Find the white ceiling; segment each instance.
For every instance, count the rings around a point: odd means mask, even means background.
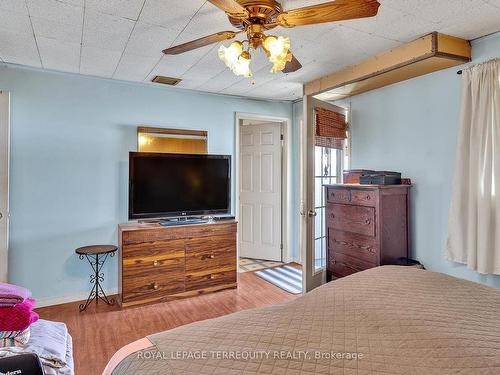
[[[253,60],[254,81],[233,75],[219,60],[217,54],[218,45],[207,46],[178,56],[164,56],[161,49],[219,31],[233,30],[224,13],[205,0],[0,0],[0,61],[62,71],[133,81],[149,81],[156,75],[179,77],[183,80],[177,87],[228,94],[275,99],[296,99],[302,95],[302,83],[306,82],[433,31],[437,31],[469,39],[473,39],[500,30],[500,0],[382,0],[378,16],[373,18],[287,29],[275,29],[273,33],[290,36],[294,53],[303,64],[303,68],[291,74],[271,74],[269,65],[263,55],[254,53]],[[326,0],[285,0],[281,2],[285,9],[321,3]]]

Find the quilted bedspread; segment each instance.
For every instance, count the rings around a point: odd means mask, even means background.
[[[127,356],[113,371],[113,375],[256,374],[281,374],[286,375],[311,374],[403,374],[407,375],[486,374],[500,374],[500,290],[441,274],[408,267],[384,266],[361,272],[329,283],[293,301],[268,307],[244,311],[214,319],[198,322],[149,336],[154,346]]]

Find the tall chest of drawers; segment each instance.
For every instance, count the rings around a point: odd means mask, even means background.
[[[326,186],[326,203],[325,220],[327,239],[327,272],[329,279],[333,277],[343,277],[359,271],[382,265],[393,264],[401,257],[408,257],[410,249],[409,217],[410,195],[410,185],[357,185],[339,184]]]
[[[166,227],[155,224],[123,224],[118,227],[119,239],[119,302],[124,307],[143,303],[160,302],[236,287],[237,279],[236,242],[237,224],[234,220],[211,223]]]

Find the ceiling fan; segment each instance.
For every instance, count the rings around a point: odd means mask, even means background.
[[[290,41],[287,37],[264,34],[269,30],[273,29],[278,26],[289,28],[299,26],[369,17],[376,16],[380,3],[376,0],[338,0],[286,11],[282,9],[281,4],[275,0],[207,0],[212,4],[226,12],[231,24],[241,31],[223,31],[163,50],[164,54],[171,55],[180,54],[195,49],[234,38],[241,33],[246,33],[247,40],[232,42],[228,48],[221,44],[219,51],[219,58],[237,75],[252,77],[250,66],[251,58],[250,49],[256,50],[261,47],[273,65],[271,71],[275,73],[280,71],[287,73],[296,71],[302,67],[301,63],[294,57],[290,50]]]

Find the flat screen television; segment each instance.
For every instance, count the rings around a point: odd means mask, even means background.
[[[229,214],[231,209],[231,156],[225,155],[168,154],[158,153],[130,152],[129,157],[129,219],[154,218]]]

